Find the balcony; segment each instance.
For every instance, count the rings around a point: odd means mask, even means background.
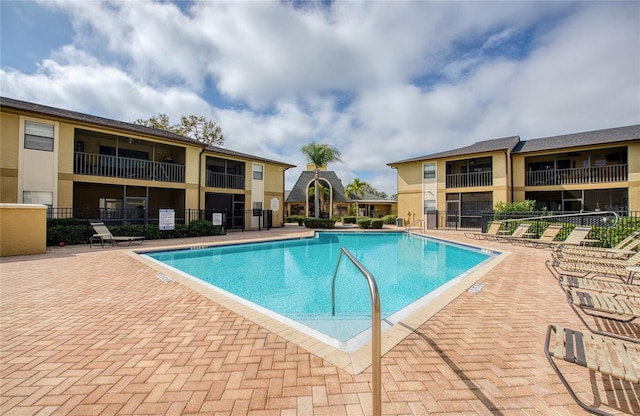
[[[543,186],[566,185],[591,184],[618,182],[624,182],[628,180],[628,164],[618,164],[616,165],[611,165],[583,168],[553,169],[537,171],[528,171],[526,174],[525,186]]]
[[[206,187],[212,187],[228,189],[236,189],[245,190],[245,177],[244,175],[215,172],[208,171],[206,175]]]
[[[452,174],[446,174],[446,188],[454,188],[475,187],[492,186],[492,171],[485,171],[481,172]]]
[[[185,166],[180,164],[114,156],[79,152],[74,152],[74,173],[84,175],[134,179],[152,181],[183,183],[185,182]]]

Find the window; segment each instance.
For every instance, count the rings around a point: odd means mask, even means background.
[[[45,205],[50,208],[52,207],[53,199],[53,193],[49,192],[27,191],[23,191],[23,203],[28,204],[41,204]]]
[[[28,121],[25,121],[25,128],[24,147],[27,149],[49,151],[53,152],[54,129],[53,125],[46,124]]]
[[[261,165],[254,165],[253,168],[253,179],[258,180],[263,180],[263,166]]]
[[[424,179],[432,179],[436,178],[436,167],[435,163],[431,163],[429,164],[425,164],[424,167]]]
[[[430,211],[435,211],[436,209],[436,201],[434,200],[425,200],[424,203],[424,213],[426,214]]]

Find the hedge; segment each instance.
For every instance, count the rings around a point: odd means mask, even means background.
[[[395,225],[396,223],[397,215],[386,215],[382,217],[384,224],[391,224]]]
[[[373,229],[382,229],[383,227],[384,222],[383,219],[371,219],[370,223],[370,227]]]
[[[354,216],[343,216],[342,219],[343,224],[356,224],[356,217]]]
[[[371,218],[367,217],[360,217],[359,219],[358,217],[357,224],[358,228],[367,229],[371,227]]]
[[[140,225],[136,224],[113,226],[108,227],[111,233],[115,236],[144,236],[146,240],[178,238],[220,235],[224,232],[222,226],[215,226],[209,221],[202,220],[193,221],[188,225],[176,224],[174,230],[159,230],[158,225]],[[47,219],[47,245],[58,245],[63,241],[65,245],[88,244],[89,239],[95,232],[93,228],[84,221],[73,219]]]
[[[307,217],[303,215],[291,215],[285,219],[285,222],[290,223],[296,223],[296,222],[300,225],[302,225],[303,222]]]
[[[335,228],[335,221],[325,218],[315,218],[311,217],[304,220],[304,226],[307,228],[316,228],[331,229]]]

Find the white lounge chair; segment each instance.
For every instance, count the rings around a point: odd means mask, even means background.
[[[130,246],[134,241],[141,245],[145,238],[144,236],[116,236],[112,235],[110,231],[104,223],[100,222],[91,222],[91,225],[94,229],[96,233],[89,238],[90,247],[94,244],[99,242],[103,248],[105,243],[110,243],[113,245],[120,245],[120,243],[127,242]]]

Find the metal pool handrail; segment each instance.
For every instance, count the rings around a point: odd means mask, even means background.
[[[376,282],[373,276],[345,247],[341,247],[339,257],[337,261],[332,280],[332,316],[335,316],[335,281],[343,252],[366,278],[370,291],[372,307],[372,401],[373,415],[377,416],[381,416],[381,343],[380,302],[379,294]]]

